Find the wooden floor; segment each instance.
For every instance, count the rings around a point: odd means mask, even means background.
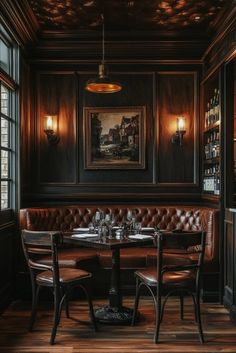
[[[0,318],[0,352],[9,353],[73,353],[102,353],[106,352],[121,353],[182,352],[186,353],[197,352],[236,352],[236,327],[230,322],[227,310],[218,304],[202,304],[202,315],[204,332],[206,341],[203,345],[199,343],[196,325],[194,321],[191,301],[187,300],[185,306],[185,320],[181,321],[179,315],[179,303],[175,298],[171,298],[167,304],[164,320],[161,329],[160,342],[157,346],[153,342],[154,316],[152,300],[142,298],[140,309],[141,314],[139,323],[134,327],[127,325],[121,326],[99,325],[99,332],[94,332],[89,322],[87,306],[85,301],[75,301],[71,303],[71,315],[74,319],[66,319],[63,312],[54,347],[49,345],[49,341],[52,316],[52,308],[50,303],[44,303],[40,305],[35,329],[32,333],[27,332],[30,312],[30,302],[16,302],[11,305]],[[98,307],[107,302],[100,300],[94,300],[94,307]],[[134,298],[125,300],[125,304],[132,307]]]

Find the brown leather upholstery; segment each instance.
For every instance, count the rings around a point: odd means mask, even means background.
[[[93,216],[97,210],[101,210],[107,213],[113,213],[119,222],[126,215],[128,209],[135,209],[137,213],[137,220],[142,222],[143,227],[148,227],[157,226],[161,229],[174,230],[172,229],[193,230],[202,230],[206,231],[206,244],[205,259],[207,271],[216,271],[218,266],[219,252],[219,210],[212,208],[194,206],[173,206],[163,205],[159,206],[147,205],[140,205],[110,205],[104,206],[90,205],[64,206],[48,208],[30,208],[20,210],[20,223],[21,229],[36,230],[59,230],[64,231],[72,230],[76,227],[86,227],[91,221]],[[146,248],[142,248],[137,251],[133,249],[122,251],[121,256],[121,266],[125,268],[132,268],[136,269],[151,263],[153,252]],[[106,268],[111,266],[110,256],[109,252],[98,251],[100,265]],[[191,260],[194,260],[194,254],[187,257]],[[94,262],[95,258],[92,255],[90,261]],[[83,249],[76,249],[80,251]]]
[[[83,269],[86,265],[90,265],[90,263],[97,264],[98,262],[98,257],[97,253],[95,249],[83,248],[67,248],[63,249],[60,249],[59,254],[59,266],[61,267],[72,268],[81,268],[82,265]],[[51,256],[44,256],[39,259],[38,262],[42,264],[50,265],[51,261]]]
[[[59,277],[59,281],[62,283],[66,283],[70,282],[71,283],[75,281],[75,282],[81,279],[89,278],[91,277],[91,273],[82,270],[69,268],[60,268]],[[53,276],[52,271],[43,271],[36,276],[36,279],[40,284],[45,283],[53,283]]]
[[[172,264],[184,265],[192,263],[196,263],[198,257],[197,254],[191,253],[186,253],[184,254],[164,254],[164,259],[166,264]],[[156,265],[157,261],[157,256],[156,249],[151,247],[148,251],[147,255],[147,259],[146,261],[147,267],[151,267]],[[206,272],[210,272],[217,271],[218,261],[214,261],[209,258],[209,257],[205,256],[204,261],[204,271]]]
[[[120,254],[120,264],[122,269],[135,269],[144,268],[146,267],[147,249],[147,248],[135,248],[131,248],[129,249],[121,249]],[[111,251],[103,250],[102,249],[99,253],[99,262],[102,268],[111,268]]]
[[[174,286],[175,288],[179,286],[188,286],[193,284],[195,279],[195,275],[193,271],[177,271],[169,272],[168,272],[163,275],[162,283],[168,286]],[[157,271],[156,267],[154,268],[150,268],[142,270],[136,271],[136,275],[138,276],[149,285],[153,286],[157,284]]]

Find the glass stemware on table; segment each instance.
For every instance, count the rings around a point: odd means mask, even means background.
[[[91,221],[88,225],[90,233],[96,233],[101,239],[107,237],[110,239],[115,238],[120,239],[125,237],[131,234],[141,234],[144,229],[142,228],[142,224],[137,218],[137,214],[136,210],[128,209],[126,214],[122,218],[111,213],[106,213],[102,211],[97,211]],[[145,229],[154,232],[156,227],[151,228],[145,228]]]

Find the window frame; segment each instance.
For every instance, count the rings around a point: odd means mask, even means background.
[[[5,71],[0,66],[0,87],[3,86],[9,91],[9,112],[8,116],[0,111],[0,119],[6,119],[8,122],[8,146],[2,146],[0,133],[0,165],[2,160],[1,151],[8,151],[8,177],[2,177],[2,172],[0,176],[0,193],[2,188],[2,182],[6,181],[8,184],[8,208],[2,208],[2,201],[0,204],[0,213],[10,209],[16,210],[19,205],[18,189],[19,181],[19,132],[19,92],[18,88],[19,68],[19,48],[17,44],[7,31],[0,24],[0,37],[10,50],[9,59],[9,73]],[[0,126],[0,132],[2,128],[2,123]],[[1,94],[0,96],[0,104],[1,102]],[[1,202],[2,200],[2,194],[1,196]]]

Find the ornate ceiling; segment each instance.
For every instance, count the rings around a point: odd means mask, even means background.
[[[209,29],[227,2],[227,0],[28,0],[33,11],[42,30],[87,30],[100,28],[101,22],[101,14],[104,14],[105,29],[110,30],[134,30],[143,31],[147,30],[180,31],[184,29],[199,30],[205,30]]]

